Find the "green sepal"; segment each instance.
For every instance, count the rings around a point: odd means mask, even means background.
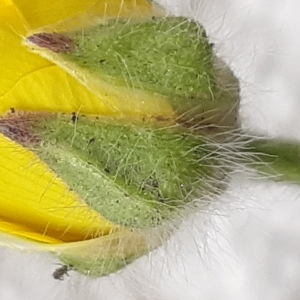
[[[119,18],[104,22],[94,26],[73,32],[51,33],[41,33],[28,37],[29,41],[42,48],[46,48],[51,51],[40,50],[39,53],[53,60],[85,84],[96,93],[97,86],[106,97],[119,89],[128,94],[132,93],[139,95],[141,104],[147,99],[158,99],[162,102],[167,99],[177,116],[177,120],[190,126],[201,125],[234,126],[237,118],[238,86],[237,80],[227,66],[216,57],[213,50],[213,45],[209,43],[205,30],[200,24],[182,17],[154,17],[137,22],[129,19]],[[147,104],[145,104],[145,114],[147,114]],[[123,100],[127,101],[125,95]],[[110,105],[109,101],[105,104]]]
[[[50,167],[82,199],[107,219],[122,226],[137,228],[143,228],[156,227],[172,220],[196,200],[218,190],[220,180],[224,178],[226,171],[218,159],[212,144],[207,140],[194,134],[190,131],[174,124],[166,124],[162,128],[150,121],[131,122],[106,118],[91,118],[80,116],[75,122],[71,121],[70,116],[58,115],[54,117],[40,119],[31,125],[34,131],[41,139],[40,144],[33,149]]]

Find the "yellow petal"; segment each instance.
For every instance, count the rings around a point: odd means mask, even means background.
[[[145,110],[149,114],[155,115],[168,114],[172,114],[172,110],[166,100],[163,105],[160,97],[154,101],[145,101],[147,105],[140,101],[141,95],[133,95],[133,93],[109,87],[104,87],[102,91],[98,89],[96,94],[91,87],[92,85],[88,88],[70,75],[60,67],[34,53],[31,53],[22,43],[23,37],[27,30],[26,23],[15,6],[10,5],[3,8],[0,12],[0,48],[1,58],[0,71],[1,75],[0,80],[0,114],[4,113],[12,107],[21,110],[52,111],[89,113],[98,114],[109,114],[120,115],[124,114],[137,115],[144,115]],[[11,49],[13,49],[13,55],[11,55]]]
[[[1,75],[0,82],[0,114],[6,112],[10,107],[14,107],[18,109],[56,111],[76,111],[82,108],[82,111],[92,111],[96,113],[106,113],[110,111],[96,96],[63,70],[52,63],[29,51],[22,44],[22,37],[26,31],[26,24],[22,17],[14,6],[10,5],[1,9],[0,14],[0,48],[1,58],[0,71]]]
[[[34,30],[38,28],[57,23],[63,20],[69,19],[81,13],[86,13],[86,22],[92,16],[98,16],[107,18],[112,17],[128,17],[149,15],[153,14],[153,4],[147,0],[84,0],[86,1],[78,0],[68,0],[62,1],[58,0],[50,1],[38,0],[34,1],[22,0],[15,0],[13,1],[26,20],[31,30]],[[81,17],[75,20],[80,22]],[[157,13],[159,10],[157,7],[156,9]],[[73,25],[77,24],[73,21]]]
[[[57,0],[51,1],[39,0],[35,1],[21,0],[14,0],[15,5],[17,6],[28,23],[28,24],[31,29],[36,28],[57,22],[64,19],[69,18],[77,14],[86,9],[90,6],[96,2],[96,0],[79,0],[61,1]]]
[[[0,3],[0,9],[3,7],[10,5],[12,3],[11,0],[1,0]]]
[[[0,230],[39,241],[50,243],[54,243],[84,240],[98,236],[108,234],[114,227],[111,223],[103,218],[96,212],[91,209],[83,202],[78,199],[60,179],[55,176],[49,169],[36,155],[10,140],[2,135],[0,135],[0,147],[1,151],[0,162],[0,200]]]

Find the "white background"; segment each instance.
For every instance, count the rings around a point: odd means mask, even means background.
[[[53,257],[38,254],[27,254],[0,248],[0,300],[31,300],[69,299],[88,300],[145,300],[206,300],[249,299],[296,300],[300,298],[300,188],[291,185],[274,183],[263,180],[251,180],[239,177],[233,178],[230,187],[224,196],[216,203],[212,214],[208,212],[199,213],[185,222],[183,227],[166,246],[135,262],[122,272],[106,278],[90,279],[73,272],[63,281],[56,281],[51,277],[57,262]],[[241,115],[243,126],[259,133],[291,138],[300,140],[300,84],[299,80],[300,66],[300,2],[296,0],[161,0],[159,1],[174,13],[195,18],[205,26],[218,52],[232,68],[241,81],[242,108]]]

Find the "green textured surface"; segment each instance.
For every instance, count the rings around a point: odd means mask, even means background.
[[[140,88],[170,96],[198,96],[211,99],[211,90],[215,89],[214,79],[212,73],[212,50],[207,40],[204,29],[195,23],[183,18],[166,18],[145,21],[141,23],[121,22],[114,21],[110,24],[102,25],[67,35],[73,38],[76,45],[74,52],[64,55],[69,59],[75,61],[81,66],[114,83],[125,85],[131,88]]]
[[[110,220],[118,224],[131,227],[143,228],[157,226],[172,218],[178,213],[178,209],[184,208],[186,204],[212,191],[211,182],[223,176],[223,169],[218,167],[218,162],[210,152],[210,147],[204,145],[203,139],[186,132],[176,127],[160,128],[145,124],[144,125],[124,124],[109,119],[99,120],[80,117],[78,122],[72,123],[69,117],[60,116],[49,119],[41,120],[34,126],[43,141],[40,147],[35,150],[39,155],[69,186],[76,193],[93,208]]]
[[[231,87],[231,91],[221,86],[218,80],[218,72],[214,67],[214,55],[203,28],[197,23],[181,17],[158,18],[150,19],[140,23],[135,23],[128,20],[116,20],[77,32],[63,33],[73,39],[75,44],[75,50],[70,53],[60,54],[66,61],[70,61],[105,81],[115,85],[126,86],[131,89],[140,89],[167,96],[175,111],[180,115],[191,110],[193,117],[199,117],[200,114],[214,110],[213,114],[217,114],[218,109],[222,111],[223,116],[231,110],[236,103],[238,97]],[[223,70],[228,68],[223,65]]]

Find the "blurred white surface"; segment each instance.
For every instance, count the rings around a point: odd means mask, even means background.
[[[183,227],[166,246],[135,262],[125,270],[108,278],[90,279],[71,271],[64,281],[55,281],[51,275],[57,267],[53,258],[38,254],[20,253],[1,248],[0,259],[0,300],[49,300],[54,299],[95,300],[147,300],[224,300],[229,299],[250,300],[296,300],[300,298],[300,188],[291,185],[274,183],[263,180],[251,180],[236,177],[232,179],[231,187],[216,205],[213,211],[199,213],[185,222]],[[200,21],[206,28],[220,56],[224,58],[241,80],[242,107],[241,118],[243,126],[257,132],[300,140],[300,98],[299,72],[300,68],[300,37],[298,33],[300,24],[300,2],[295,0],[165,0],[159,1],[173,13],[186,15]]]

